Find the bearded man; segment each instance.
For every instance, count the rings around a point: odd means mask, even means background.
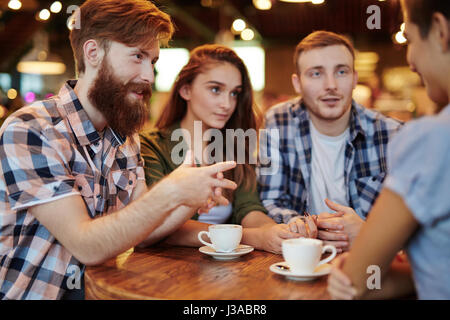
[[[151,86],[154,81],[154,65],[158,58],[160,42],[170,40],[174,29],[170,17],[147,0],[87,0],[75,15],[70,39],[78,71],[78,80],[67,80],[57,96],[45,101],[40,101],[19,110],[7,119],[0,130],[0,299],[82,299],[84,295],[83,277],[85,266],[98,264],[144,241],[159,228],[168,216],[180,216],[187,221],[190,217],[184,207],[205,208],[209,202],[228,204],[220,191],[224,188],[236,189],[236,184],[223,178],[222,172],[235,166],[235,162],[221,163],[208,167],[194,168],[188,154],[185,164],[147,191],[137,132],[147,120]]]

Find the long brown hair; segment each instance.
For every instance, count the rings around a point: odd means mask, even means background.
[[[224,138],[224,154],[226,154],[226,129],[242,129],[245,133],[249,128],[258,131],[260,115],[256,113],[258,109],[254,106],[253,91],[247,69],[241,58],[230,48],[222,45],[212,44],[200,46],[191,51],[190,58],[187,64],[181,70],[172,88],[169,99],[156,123],[158,129],[165,129],[184,118],[187,112],[187,103],[181,96],[179,92],[184,85],[190,85],[198,75],[204,72],[212,65],[219,63],[229,63],[235,66],[240,72],[242,79],[242,89],[238,96],[237,104],[234,112],[221,131]],[[239,187],[242,183],[246,190],[256,187],[256,180],[254,168],[248,162],[252,152],[256,146],[250,146],[249,139],[245,139],[245,163],[237,165],[235,169],[224,173],[226,178],[234,180]],[[234,159],[237,160],[237,145],[235,136],[234,147]],[[225,195],[228,199],[232,200],[232,194],[225,191]]]

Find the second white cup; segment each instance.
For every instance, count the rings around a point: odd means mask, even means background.
[[[199,232],[198,237],[199,241],[204,244],[212,248],[217,252],[231,252],[237,248],[240,243],[242,236],[242,226],[233,224],[219,224],[215,225],[210,225],[208,231],[203,231]],[[212,243],[208,243],[202,239],[202,234],[206,234],[210,239]]]
[[[285,260],[293,273],[305,274],[309,274],[313,273],[316,267],[326,263],[335,258],[337,251],[335,247],[331,245],[323,246],[323,242],[317,239],[303,238],[297,238],[295,239],[290,239],[282,241],[282,253]],[[331,255],[323,260],[320,260],[322,254],[327,251],[331,251]]]

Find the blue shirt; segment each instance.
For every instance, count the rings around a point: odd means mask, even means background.
[[[312,145],[309,116],[305,106],[299,98],[276,105],[265,114],[266,131],[278,130],[278,137],[269,135],[266,142],[261,138],[260,145],[260,162],[257,172],[260,185],[260,197],[270,216],[278,223],[286,223],[293,217],[311,209],[310,201]],[[400,127],[401,123],[372,110],[367,109],[353,101],[351,108],[351,112],[349,124],[349,139],[346,144],[345,149],[344,175],[347,198],[347,202],[361,218],[365,218],[370,210],[381,188],[387,169],[386,155],[388,142]],[[314,215],[321,212],[309,212]]]
[[[222,205],[211,208],[207,214],[202,214],[198,216],[198,221],[205,223],[214,224],[221,224],[226,223],[231,216],[232,214],[232,204],[229,204],[225,206]]]
[[[414,280],[419,299],[450,299],[450,145],[450,104],[437,115],[423,118],[408,123],[393,140],[388,149],[389,174],[385,181],[385,187],[399,194],[419,224],[419,228],[412,236],[406,246],[407,253],[412,267]]]

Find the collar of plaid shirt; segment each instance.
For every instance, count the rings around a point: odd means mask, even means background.
[[[365,131],[363,129],[361,114],[362,110],[358,107],[355,101],[352,101],[351,111],[350,118],[349,126],[350,134],[350,141],[352,142],[360,136],[361,138],[365,139],[366,135]],[[299,98],[291,109],[294,117],[298,117],[300,124],[300,128],[304,128],[308,132],[302,132],[302,134],[306,134],[310,135],[309,128],[309,115],[306,107],[303,101]]]
[[[82,146],[98,143],[97,142],[101,139],[97,131],[88,117],[73,89],[78,81],[76,80],[70,80],[60,89],[59,96],[63,107],[67,115],[67,119],[76,138],[78,143]],[[125,143],[127,137],[123,137],[110,128],[109,129],[114,137],[113,146],[121,145]]]

